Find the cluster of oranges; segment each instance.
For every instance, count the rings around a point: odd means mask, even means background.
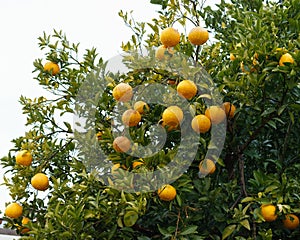
[[[166,58],[164,57],[168,54],[172,55],[175,52],[172,48],[179,44],[180,40],[180,34],[177,30],[172,27],[168,27],[161,32],[160,36],[160,40],[162,44],[162,45],[157,48],[156,53],[155,55],[157,59],[162,60]],[[192,44],[197,46],[202,45],[207,42],[209,38],[209,34],[207,30],[199,26],[192,28],[188,35],[188,39]]]
[[[226,101],[222,106],[211,106],[206,109],[205,113],[195,116],[191,122],[191,127],[195,132],[203,134],[209,131],[212,124],[218,124],[224,121],[226,117],[233,118],[236,109],[234,105]],[[165,29],[161,32],[160,39],[163,45],[158,48],[156,52],[156,57],[160,60],[164,58],[166,51],[172,55],[173,51],[172,47],[176,46],[180,41],[180,35],[178,31],[171,27]],[[174,105],[166,108],[163,112],[159,124],[164,127],[169,131],[177,130],[184,119],[184,113],[179,106]],[[142,101],[138,101],[133,104],[133,107],[125,111],[122,115],[122,121],[125,126],[132,127],[138,126],[142,119],[144,113],[150,110],[148,104]],[[184,79],[177,84],[176,89],[178,95],[187,100],[192,100],[198,93],[197,85],[192,80]],[[133,89],[128,83],[120,83],[115,86],[112,92],[113,97],[116,101],[123,102],[127,102],[131,100],[133,96]],[[207,30],[200,27],[195,27],[189,33],[188,38],[191,43],[195,45],[203,45],[209,38]],[[112,145],[115,151],[122,153],[128,152],[131,148],[131,141],[125,136],[117,136],[114,140]],[[172,201],[176,196],[176,189],[167,183],[158,190],[158,195],[162,201]],[[216,169],[215,162],[209,159],[200,161],[199,168],[200,173],[205,175],[214,173]],[[133,168],[143,164],[143,161],[137,161],[133,163]],[[112,172],[120,167],[125,168],[119,164],[115,164],[113,168]],[[175,85],[176,83],[171,84]]]
[[[254,67],[259,64],[258,58],[259,60],[259,55],[256,53],[255,53],[252,58],[252,67],[251,69],[247,69],[245,66],[243,61],[241,62],[240,63],[240,68],[242,72],[249,74],[249,73],[254,71],[255,69]],[[294,64],[295,61],[293,57],[290,53],[286,52],[280,56],[279,63],[278,61],[279,66],[285,66],[287,62],[289,64]],[[230,53],[230,60],[232,61],[236,60],[236,56],[232,53]],[[284,50],[280,48],[278,48],[277,47],[276,52],[283,52]],[[266,56],[266,59],[268,59],[268,56]]]
[[[275,205],[271,204],[265,204],[261,206],[261,214],[266,222],[271,222],[275,221],[278,217],[277,213],[276,212],[277,210]],[[292,230],[296,229],[299,225],[299,219],[295,214],[289,213],[290,214],[286,214],[282,220],[283,224],[283,226],[287,229]]]
[[[36,190],[43,191],[47,190],[49,186],[49,180],[47,176],[43,173],[36,173],[31,179],[31,183],[32,187],[36,189]],[[16,219],[22,216],[23,214],[23,208],[19,203],[15,202],[8,204],[5,210],[5,216],[10,217],[8,218]],[[33,158],[31,153],[27,150],[20,150],[16,155],[15,160],[16,158],[16,164],[22,166],[27,167],[31,165],[32,163]],[[30,220],[30,219],[24,216],[22,220],[22,225],[27,225]],[[22,233],[25,233],[29,231],[29,229],[25,227],[18,226]]]

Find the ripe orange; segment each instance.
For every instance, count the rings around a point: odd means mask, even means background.
[[[188,35],[188,39],[192,44],[197,45],[202,45],[207,42],[207,41],[209,38],[209,34],[207,30],[198,26],[192,29],[191,30]]]
[[[129,139],[127,137],[123,136],[118,136],[120,137],[115,138],[113,142],[113,149],[114,147],[115,151],[120,152],[127,152],[131,147],[131,143]]]
[[[21,220],[22,225],[21,227],[20,225],[19,230],[22,231],[20,232],[24,234],[30,231],[30,229],[26,227],[22,226],[24,225],[28,224],[30,221],[30,219],[26,217],[23,217],[22,222]]]
[[[146,111],[144,110],[149,111],[149,107],[148,104],[143,101],[137,101],[134,105],[134,110],[138,111],[141,115],[142,114]]]
[[[172,56],[174,53],[173,49],[170,48],[163,45],[162,45],[158,47],[155,53],[155,55],[156,59],[160,60],[164,60],[165,59],[169,57],[167,56]]]
[[[137,126],[140,121],[141,121],[141,116],[139,112],[138,111],[131,109],[129,109],[125,111],[122,116],[122,121],[124,125],[131,127],[133,126]]]
[[[132,163],[132,167],[133,169],[139,166],[144,164],[144,162],[140,161],[135,161]]]
[[[293,64],[294,62],[294,60],[292,56],[290,55],[292,54],[287,53],[283,54],[280,58],[279,63],[280,66],[284,66],[285,64],[283,63],[289,63]]]
[[[132,88],[129,84],[123,83],[121,83],[114,87],[113,93],[112,93],[115,100],[122,102],[126,102],[130,100],[132,98],[133,94]]]
[[[276,208],[274,205],[270,204],[265,204],[261,206],[261,213],[265,221],[270,222],[275,221],[277,219]]]
[[[159,122],[160,125],[165,128],[166,126],[167,131],[170,131],[174,130],[179,129],[179,125],[169,125],[165,124],[163,120],[161,119]]]
[[[240,63],[240,68],[243,73],[249,74],[250,72],[248,69],[250,68],[246,67],[246,69],[243,61],[241,62]]]
[[[44,66],[44,71],[52,73],[53,77],[54,76],[58,73],[59,73],[60,69],[57,63],[51,62],[47,62]]]
[[[177,106],[171,106],[167,108],[166,108],[163,113],[162,116],[163,124],[164,126],[177,127],[183,119],[183,113],[181,109]]]
[[[218,124],[222,122],[226,117],[225,111],[222,108],[218,106],[212,106],[208,108],[207,108],[205,112],[205,115],[211,120],[212,124]]]
[[[177,91],[179,95],[187,99],[191,99],[192,98],[196,95],[197,91],[197,87],[195,83],[193,81],[187,80],[182,80],[177,86]]]
[[[230,53],[230,60],[233,61],[237,58],[233,55],[235,54]]]
[[[175,188],[171,185],[168,184],[164,185],[160,188],[159,188],[157,192],[160,199],[164,201],[171,201],[175,198],[177,193]]]
[[[204,159],[206,160],[202,160],[199,164],[199,170],[201,174],[205,175],[209,174],[213,174],[214,173],[216,169],[216,165],[215,164],[212,160],[208,159]]]
[[[233,118],[236,110],[236,107],[232,104],[229,102],[224,102],[222,107],[225,112],[226,116],[229,118]]]
[[[180,33],[175,29],[171,27],[168,27],[161,32],[160,36],[160,40],[165,47],[173,47],[177,45],[180,41]]]
[[[23,166],[30,166],[32,162],[32,157],[31,153],[27,150],[23,150],[19,151],[16,155],[16,163]]]
[[[102,131],[99,131],[96,135],[96,136],[99,141],[102,140],[102,135],[103,135]]]
[[[283,224],[285,228],[292,230],[296,229],[299,225],[299,219],[296,215],[292,214],[287,214],[286,216],[285,214],[285,219],[283,219]]]
[[[10,218],[18,218],[22,215],[23,211],[23,207],[17,203],[16,204],[15,202],[10,204],[6,207],[5,211],[5,215]]]
[[[31,184],[34,188],[38,190],[43,191],[47,190],[49,186],[49,180],[47,176],[43,173],[38,173],[34,175],[31,180]]]
[[[205,133],[209,131],[211,126],[211,122],[209,118],[206,116],[202,114],[195,116],[192,120],[191,125],[194,131],[198,133]]]
[[[166,82],[170,85],[175,85],[176,84],[176,80],[172,79],[170,79]]]

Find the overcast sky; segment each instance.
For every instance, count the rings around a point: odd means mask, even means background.
[[[118,15],[119,10],[127,11],[132,10],[135,18],[140,21],[149,21],[156,16],[156,12],[160,7],[150,4],[150,0],[88,0],[84,1],[80,0],[53,0],[49,1],[41,0],[0,0],[0,29],[1,33],[0,42],[0,74],[1,84],[0,105],[1,114],[0,123],[0,157],[7,155],[9,149],[14,146],[9,142],[14,138],[24,135],[25,127],[25,118],[22,114],[21,105],[17,102],[20,96],[34,97],[43,94],[41,89],[33,78],[33,61],[37,58],[42,58],[43,56],[39,50],[37,38],[42,35],[43,31],[47,33],[51,33],[53,29],[62,30],[67,36],[71,42],[80,42],[81,49],[96,47],[101,56],[106,60],[118,54],[122,40],[127,41],[131,35],[130,31],[124,24],[122,20]],[[5,202],[11,201],[7,191],[3,185],[0,189],[1,198],[0,201],[0,210],[3,214]],[[212,4],[219,0],[208,0],[207,3]],[[0,182],[2,182],[3,169],[0,178]]]

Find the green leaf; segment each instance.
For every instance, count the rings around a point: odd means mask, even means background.
[[[161,227],[159,226],[161,225],[157,225],[158,227],[159,232],[164,236],[166,237],[170,237],[173,235],[171,234],[165,229]]]
[[[245,219],[241,221],[240,224],[248,230],[250,230],[250,225],[248,219]]]
[[[236,228],[236,226],[237,225],[233,224],[228,226],[223,230],[222,235],[222,240],[223,240],[230,236]]]
[[[194,226],[190,226],[186,228],[182,231],[181,231],[179,235],[187,235],[197,233],[197,230],[198,226],[192,225]]]
[[[245,197],[247,198],[243,198],[241,201],[241,203],[243,203],[252,201],[256,200],[252,197]]]
[[[138,215],[137,212],[133,211],[127,211],[124,216],[124,224],[126,227],[130,227],[134,225],[138,219]]]

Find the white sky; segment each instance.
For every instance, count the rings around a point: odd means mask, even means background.
[[[80,42],[80,50],[96,47],[101,56],[106,60],[118,54],[120,47],[122,41],[126,41],[130,38],[131,34],[130,30],[124,25],[123,20],[118,16],[118,12],[121,8],[124,12],[132,9],[134,17],[139,21],[149,21],[155,16],[159,6],[150,4],[150,0],[111,0],[107,1],[95,0],[53,0],[49,1],[41,0],[0,0],[0,77],[1,81],[0,108],[1,113],[0,124],[0,157],[5,156],[13,145],[9,142],[14,138],[23,135],[25,130],[25,116],[22,115],[21,105],[17,102],[21,95],[32,97],[42,95],[41,89],[33,78],[33,61],[37,58],[43,58],[38,47],[38,42],[37,38],[42,35],[43,31],[49,34],[54,29],[63,31],[71,42]],[[1,185],[0,190],[1,197],[0,202],[0,210],[3,214],[5,203],[11,200],[5,187]],[[213,4],[220,1],[217,0],[208,0],[207,4]],[[2,182],[3,170],[0,169],[0,182]]]

